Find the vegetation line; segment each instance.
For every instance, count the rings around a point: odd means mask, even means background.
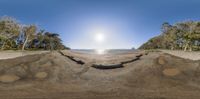
[[[162,30],[161,35],[155,37],[150,39],[149,41],[142,45],[139,49],[169,49],[174,50],[174,49],[178,50],[191,51],[199,51],[200,49],[200,22],[198,21],[189,21],[185,22],[177,23],[173,25],[171,25],[168,23],[167,22],[163,23],[161,30]]]
[[[20,24],[17,20],[11,17],[5,16],[1,17],[0,18],[0,49],[3,50],[42,50],[54,50],[69,49],[62,44],[62,41],[57,33],[52,33],[39,28],[39,27],[33,24],[29,25]]]

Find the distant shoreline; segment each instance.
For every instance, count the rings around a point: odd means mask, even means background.
[[[179,57],[186,59],[195,60],[200,60],[200,51],[191,51],[193,52],[178,50],[163,50],[160,49],[156,51],[161,51],[161,52],[173,55]],[[23,51],[25,52],[20,51],[16,50],[18,51],[12,50],[8,50],[4,51],[0,51],[0,60],[3,59],[7,59],[19,57],[28,55],[39,54],[48,52],[50,51]],[[106,53],[104,54],[122,54],[126,53],[126,54],[139,51],[141,50],[124,49],[113,49],[111,50],[106,50]],[[97,54],[95,50],[96,49],[71,49],[71,52],[79,53],[88,54]]]

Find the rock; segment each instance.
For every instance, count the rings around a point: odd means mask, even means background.
[[[158,58],[158,62],[160,65],[164,65],[166,63],[164,57],[165,56],[161,56]]]
[[[170,68],[172,69],[165,69],[163,70],[163,74],[167,76],[175,76],[179,74],[180,74],[180,70],[175,68]]]
[[[37,74],[36,72],[35,78],[39,79],[43,79],[47,77],[49,75],[45,72],[38,72]]]
[[[0,76],[0,82],[7,83],[11,83],[16,81],[20,79],[21,78],[15,75],[7,74],[8,75],[4,75]]]

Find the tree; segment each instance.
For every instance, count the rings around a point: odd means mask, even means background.
[[[194,30],[195,32],[196,23],[192,21],[189,21],[184,23],[186,25],[185,28],[186,28],[184,32],[185,32],[183,36],[184,40],[185,40],[185,44],[184,51],[185,51],[189,48],[190,51],[192,51],[192,49],[194,38],[194,32],[195,34]]]
[[[19,36],[20,30],[20,26],[14,18],[5,16],[6,17],[1,17],[0,22],[0,32],[1,42],[2,44],[1,49],[3,50],[5,46],[7,41],[15,39]]]
[[[44,42],[44,34],[45,30],[40,30],[37,34],[37,39],[38,43],[37,48],[40,49],[38,48],[43,48],[44,44],[43,40]]]
[[[62,45],[60,37],[59,39],[59,34],[55,33],[46,32],[45,34],[46,38],[46,43],[49,43],[50,49],[51,50],[57,49],[56,48],[56,47],[59,48],[60,46],[61,45]]]
[[[31,26],[27,26],[23,27],[23,31],[25,39],[24,43],[23,44],[22,50],[24,50],[27,43],[28,42],[33,39],[37,30],[37,27],[34,25],[29,25]]]
[[[164,33],[168,32],[169,29],[171,29],[172,25],[171,25],[167,22],[165,22],[162,24],[161,31]]]
[[[167,44],[168,42],[168,46],[169,45],[171,50],[173,50],[175,48],[177,39],[177,33],[178,31],[176,27],[174,25],[172,28],[172,26],[169,28],[168,29],[164,34],[164,39]]]
[[[161,35],[154,37],[149,40],[149,41],[142,45],[139,49],[159,49],[163,48],[163,36]]]
[[[60,39],[58,34],[49,32],[45,32],[44,30],[39,30],[41,31],[37,32],[37,27],[34,25],[28,25],[24,26],[24,25],[18,23],[15,18],[4,16],[6,17],[0,17],[0,49],[21,49],[23,50],[27,48],[32,49],[48,49],[52,50],[63,49],[65,48],[68,49],[70,48],[66,47],[62,44],[62,40]]]
[[[168,49],[184,49],[182,50],[187,51],[189,48],[189,51],[191,51],[195,49],[198,50],[200,49],[200,22],[196,21],[198,22],[191,21],[187,21],[185,22],[177,23],[174,25],[170,25],[170,24],[166,22],[162,24],[161,31],[162,31],[161,35],[158,36],[151,39],[146,43],[141,46],[140,48],[151,49],[161,48]]]
[[[7,38],[3,37],[5,36],[0,36],[0,42],[2,46],[1,45],[1,50],[3,50],[6,43]]]

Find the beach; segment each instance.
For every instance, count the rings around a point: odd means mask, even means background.
[[[199,94],[200,90],[199,84],[200,85],[199,77],[200,73],[200,61],[196,61],[177,57],[178,56],[174,51],[156,52],[136,51],[120,53],[99,55],[97,54],[91,54],[76,52],[68,50],[63,50],[61,51],[57,51],[41,53],[37,53],[14,58],[15,54],[12,58],[0,60],[0,97],[4,99],[23,98],[29,98],[64,99],[72,99],[70,98],[79,99],[100,99],[104,98],[115,99],[123,99],[121,98],[129,99],[133,98],[140,99],[196,99],[200,96]],[[172,55],[167,53],[173,53]]]
[[[40,54],[45,53],[50,51],[17,51],[9,50],[7,51],[0,51],[0,59],[7,59],[19,57],[26,56],[27,55]]]
[[[200,60],[200,51],[191,51],[193,52],[187,51],[173,50],[161,50],[162,52],[170,54],[176,56],[187,59],[194,60]]]

